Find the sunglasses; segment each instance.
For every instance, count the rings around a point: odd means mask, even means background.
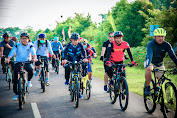
[[[108,36],[111,38],[113,38],[113,36]]]

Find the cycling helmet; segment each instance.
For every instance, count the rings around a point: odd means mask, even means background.
[[[155,29],[153,33],[154,33],[154,36],[166,36],[166,31],[162,28],[159,28]]]
[[[70,39],[78,40],[80,36],[79,35],[77,32],[75,32],[71,34],[71,38]]]
[[[25,32],[21,34],[20,37],[25,36],[29,38],[29,34]]]
[[[40,38],[46,38],[46,35],[43,33],[42,33],[37,36]]]
[[[117,36],[123,36],[123,33],[121,31],[117,31],[114,33],[114,37]]]
[[[10,34],[8,33],[4,33],[3,36],[3,38],[8,37],[10,37]]]
[[[83,44],[87,44],[88,43],[87,39],[82,39],[79,41]]]

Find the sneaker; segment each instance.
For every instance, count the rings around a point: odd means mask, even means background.
[[[104,85],[104,91],[107,91],[107,85]]]
[[[68,85],[69,84],[69,80],[66,80],[65,83],[65,85]]]
[[[53,67],[52,69],[54,72],[55,68],[55,67]]]
[[[35,77],[36,76],[37,76],[39,72],[39,69],[36,69]]]
[[[16,101],[17,101],[19,96],[18,95],[14,95],[16,96],[11,100]]]
[[[79,99],[82,99],[83,97],[81,94],[81,92],[79,92]]]
[[[32,87],[32,85],[31,81],[28,81],[27,87]]]
[[[145,96],[150,96],[150,86],[148,86],[146,87],[144,92]]]
[[[49,86],[50,85],[49,78],[46,78],[46,86]]]

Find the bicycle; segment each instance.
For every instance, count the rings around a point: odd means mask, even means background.
[[[77,108],[79,104],[79,92],[81,77],[81,73],[80,69],[83,62],[82,60],[78,62],[76,61],[72,62],[68,61],[67,64],[70,65],[72,71],[71,72],[70,77],[69,88],[71,99],[71,101],[75,101],[75,107]]]
[[[24,62],[18,62],[20,65],[20,71],[18,73],[17,88],[18,88],[17,91],[18,89],[19,101],[19,107],[21,111],[23,108],[23,104],[26,103],[26,93],[30,94],[28,92],[27,85],[26,74],[24,70],[24,67],[26,63],[32,63],[32,61],[26,61]]]
[[[109,82],[109,90],[111,103],[114,104],[116,102],[118,95],[119,97],[119,101],[121,109],[121,110],[125,111],[126,110],[128,106],[129,96],[128,84],[126,80],[126,76],[125,78],[124,74],[125,76],[125,72],[123,68],[126,66],[132,67],[134,65],[132,64],[112,64],[112,67],[114,71],[113,72],[113,80],[112,78],[113,84],[110,83],[111,79]]]
[[[177,109],[177,99],[176,101],[177,95],[176,86],[170,81],[172,80],[168,78],[164,75],[166,74],[167,76],[171,74],[175,74],[177,71],[176,69],[169,70],[165,70],[153,69],[152,71],[154,74],[154,78],[156,79],[151,79],[150,88],[150,94],[149,96],[144,94],[144,101],[145,107],[148,113],[151,114],[155,111],[156,107],[156,104],[160,104],[161,106],[161,113],[162,111],[165,118],[171,117],[169,118],[176,118],[177,116],[176,107]],[[155,72],[157,72],[158,71],[163,71],[163,73],[162,77],[158,80],[157,79],[155,76]],[[146,82],[145,81],[144,90],[145,91],[146,86]]]
[[[81,88],[80,86],[81,90],[82,96],[83,94],[85,89],[85,91],[87,99],[90,99],[91,93],[91,82],[88,78],[88,75],[87,75],[83,77],[82,76],[81,83]]]
[[[10,88],[12,80],[12,74],[11,70],[12,72],[11,65],[7,63],[6,64],[6,81],[8,82],[9,86],[9,91],[10,89]]]
[[[44,93],[45,92],[46,80],[46,68],[44,64],[47,58],[46,56],[39,56],[39,59],[41,63],[41,68],[39,76],[39,80],[41,83],[41,90],[42,88]]]

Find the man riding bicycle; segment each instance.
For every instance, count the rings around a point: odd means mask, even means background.
[[[60,61],[60,50],[63,51],[63,47],[60,41],[58,41],[59,39],[60,38],[56,36],[55,38],[54,36],[54,42],[51,43],[51,46],[53,51],[57,58],[58,57]],[[52,59],[52,65],[54,71],[55,62],[55,59]]]
[[[111,63],[119,64],[123,64],[124,58],[124,51],[127,50],[129,56],[132,64],[137,65],[137,64],[134,60],[133,62],[133,57],[131,52],[129,44],[127,42],[123,41],[123,33],[120,31],[116,31],[114,34],[114,41],[108,45],[107,53],[106,58],[106,65],[108,65],[106,70],[107,70],[107,73],[110,78],[113,78],[112,77],[113,75],[113,71],[111,65],[112,67]],[[113,83],[112,79],[111,80],[110,83],[113,84]],[[125,72],[124,75],[125,77]]]
[[[22,41],[15,46],[14,45],[6,60],[7,63],[9,63],[13,56],[16,54],[16,62],[14,68],[14,81],[13,90],[16,95],[15,96],[13,99],[13,100],[17,100],[18,96],[17,89],[18,71],[20,70],[20,63],[17,62],[23,62],[31,60],[31,55],[32,53],[32,58],[35,63],[37,60],[36,56],[36,52],[32,44],[28,43],[29,41],[29,34],[25,33],[23,33],[20,36],[20,40]],[[28,73],[28,82],[27,86],[30,87],[32,87],[31,80],[33,76],[33,71],[32,64],[28,63],[25,64],[25,69]]]
[[[79,34],[75,32],[73,34],[72,32],[70,39],[71,41],[68,45],[67,43],[65,50],[64,48],[64,53],[63,53],[64,55],[62,63],[65,65],[68,62],[66,61],[71,61],[71,62],[75,61],[79,62],[82,58],[84,63],[88,62],[88,60],[86,58],[86,53],[84,48],[82,44],[81,43],[80,44],[78,40],[79,38]],[[66,80],[65,85],[68,85],[69,83],[69,81],[71,69],[69,65],[66,65],[65,68],[65,78]],[[79,95],[79,98],[82,98],[81,92]]]
[[[41,56],[46,58],[45,63],[44,61],[44,65],[46,68],[46,72],[47,70],[46,75],[46,85],[48,86],[50,85],[49,78],[49,72],[48,65],[49,67],[48,58],[49,51],[50,53],[53,57],[54,58],[55,58],[55,54],[53,52],[51,47],[51,43],[47,40],[46,39],[46,35],[43,33],[42,33],[38,35],[38,40],[34,42],[34,46],[36,50],[37,58],[39,59],[40,57]],[[41,62],[38,60],[35,64],[36,66],[36,71],[35,76],[37,76],[39,72]]]
[[[4,41],[2,41],[0,45],[1,49],[1,54],[0,58],[1,56],[1,61],[3,73],[7,72],[6,71],[5,58],[7,58],[11,50],[15,44],[15,42],[11,40],[11,35],[8,33],[6,33],[3,35]],[[14,62],[14,57],[12,57],[12,58],[11,61],[12,59],[11,65],[13,71],[14,69],[14,65],[13,60]]]
[[[146,59],[144,63],[145,69],[146,67],[145,77],[147,86],[145,90],[145,95],[150,95],[150,84],[152,76],[152,74],[151,70],[154,68],[156,68],[160,70],[165,70],[165,68],[163,60],[165,56],[165,55],[167,51],[170,57],[174,62],[177,66],[177,57],[176,57],[172,48],[170,44],[166,41],[164,41],[166,35],[166,31],[162,28],[156,28],[158,29],[154,30],[154,39],[147,44],[147,52]],[[162,77],[163,73],[162,71],[158,71],[160,72],[156,72],[155,75],[156,76],[158,80]]]

